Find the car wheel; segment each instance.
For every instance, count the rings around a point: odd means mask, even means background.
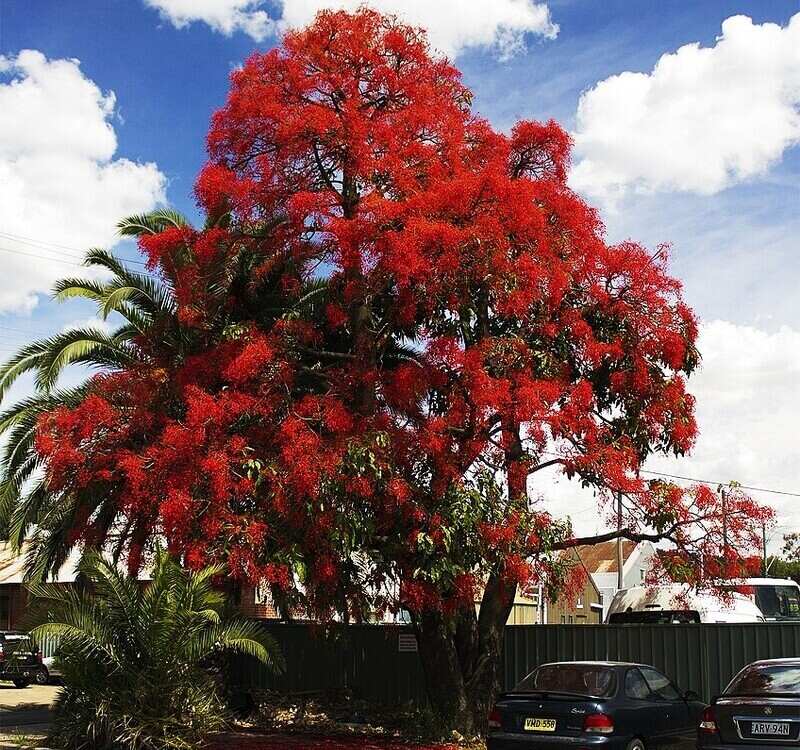
[[[48,684],[50,680],[50,676],[48,671],[46,667],[42,667],[41,669],[37,671],[34,677],[34,681],[39,685],[44,685]]]
[[[627,746],[627,750],[645,750],[645,746],[642,740],[638,738],[634,738]]]
[[[30,683],[28,679],[24,678],[14,678],[13,683],[16,688],[22,689],[28,687]]]

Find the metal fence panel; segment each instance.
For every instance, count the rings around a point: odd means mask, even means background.
[[[736,672],[747,663],[759,659],[800,656],[800,623],[769,623],[759,624],[617,625],[516,625],[506,627],[504,659],[504,687],[511,688],[535,667],[550,661],[595,660],[625,661],[650,664],[672,677],[681,688],[694,690],[707,700],[721,692]],[[232,681],[242,689],[265,688],[294,693],[350,689],[355,696],[388,705],[412,704],[425,705],[425,692],[421,665],[417,652],[400,652],[398,642],[401,634],[412,634],[411,629],[394,626],[360,625],[339,628],[334,639],[324,637],[321,630],[311,625],[270,625],[270,630],[279,642],[287,662],[287,673],[281,676],[271,675],[252,659],[240,658],[233,662]]]
[[[366,699],[385,705],[425,704],[425,692],[421,665],[417,652],[399,651],[400,634],[411,635],[410,629],[395,626],[355,625],[337,628],[329,634],[314,625],[297,624],[270,625],[268,629],[278,643],[286,661],[286,671],[282,674],[273,674],[251,657],[234,657],[231,662],[230,679],[235,688],[271,690],[287,694],[298,694],[349,690],[355,698]]]
[[[721,692],[730,680],[744,665],[759,659],[787,657],[800,657],[800,623],[769,623],[765,624],[705,624],[636,626],[628,625],[581,626],[571,625],[527,626],[509,626],[506,630],[505,687],[510,688],[536,666],[547,661],[594,660],[628,661],[653,665],[670,676],[681,688],[694,690],[707,700]]]

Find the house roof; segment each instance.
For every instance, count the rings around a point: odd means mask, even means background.
[[[586,573],[586,580],[598,597],[601,595],[598,587],[592,577],[592,572],[586,565],[579,552],[582,548],[578,548],[573,548],[564,552],[564,554],[571,558],[583,567]]]
[[[575,548],[589,574],[606,573],[618,573],[617,560],[617,540]],[[623,566],[637,548],[637,543],[624,539],[622,543],[623,559]]]
[[[0,585],[9,584],[20,584],[25,582],[25,558],[27,545],[23,544],[22,552],[16,553],[9,542],[0,542]],[[51,581],[61,583],[70,583],[75,581],[77,565],[80,557],[79,550],[74,549],[56,576],[52,577]]]
[[[27,543],[23,543],[21,552],[17,553],[8,542],[0,542],[0,585],[9,584],[21,584],[25,582],[25,558],[27,550]],[[71,551],[65,562],[56,574],[48,578],[48,582],[61,583],[74,583],[78,573],[78,567],[81,557],[81,548],[75,547]],[[138,580],[149,580],[149,569],[143,569],[138,576]],[[110,559],[109,554],[106,559]],[[120,565],[120,570],[124,566]]]

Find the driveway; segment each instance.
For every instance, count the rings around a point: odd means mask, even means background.
[[[7,747],[19,747],[18,743],[10,744],[14,737],[34,738],[46,732],[50,721],[50,706],[61,688],[57,686],[43,686],[33,685],[23,689],[19,689],[7,683],[0,683],[0,750]]]

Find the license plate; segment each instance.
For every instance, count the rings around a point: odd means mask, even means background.
[[[556,728],[556,720],[552,719],[548,719],[529,717],[524,720],[524,729],[527,731],[531,731],[554,732]]]
[[[751,734],[762,736],[790,736],[790,724],[783,722],[751,722]]]

